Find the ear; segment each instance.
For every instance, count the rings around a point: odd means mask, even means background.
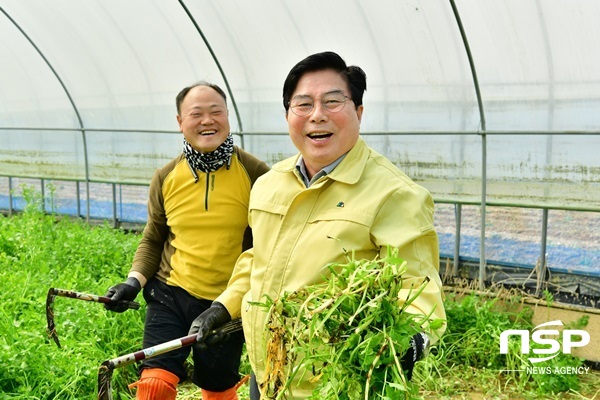
[[[179,127],[180,132],[183,132],[182,126],[182,122],[183,122],[181,117],[180,115],[176,115],[176,117]]]
[[[365,106],[361,105],[356,108],[356,110],[357,116],[359,124],[360,124],[362,118],[363,110],[364,112],[364,107]]]

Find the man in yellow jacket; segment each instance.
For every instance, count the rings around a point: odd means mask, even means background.
[[[254,374],[251,398],[258,399],[265,380],[266,311],[249,303],[264,301],[264,294],[275,299],[281,294],[322,280],[322,267],[330,262],[346,262],[344,250],[355,252],[357,259],[372,259],[379,254],[386,255],[388,245],[398,248],[398,256],[407,261],[407,271],[403,276],[403,289],[408,293],[411,285],[430,279],[422,294],[407,308],[407,312],[445,319],[439,265],[438,239],[433,224],[434,202],[429,192],[415,183],[388,160],[367,146],[358,133],[363,112],[362,97],[366,87],[366,75],[359,67],[347,65],[338,54],[326,52],[312,55],[296,64],[289,73],[283,88],[283,99],[290,137],[300,154],[274,165],[270,171],[258,179],[250,194],[249,220],[254,236],[254,247],[240,255],[227,289],[213,302],[213,306],[195,320],[190,332],[198,334],[201,341],[211,329],[233,317],[242,316],[248,355]],[[430,340],[435,341],[443,333],[443,329],[415,335],[403,364],[409,375]],[[310,395],[315,386],[308,375],[290,389],[288,398],[303,399]]]

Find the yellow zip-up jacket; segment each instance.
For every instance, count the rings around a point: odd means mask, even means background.
[[[131,270],[140,272],[148,279],[154,276],[169,285],[181,287],[196,298],[214,300],[226,287],[238,256],[252,245],[252,238],[248,223],[248,210],[250,190],[257,178],[268,170],[268,166],[249,153],[235,146],[230,163],[213,172],[192,171],[184,155],[180,155],[155,172],[149,187],[148,220],[134,258]]]
[[[248,355],[259,384],[264,381],[266,336],[265,332],[266,310],[248,303],[263,301],[265,293],[275,300],[281,294],[321,281],[324,266],[331,262],[346,263],[343,247],[349,252],[356,251],[356,259],[374,259],[376,255],[386,256],[388,244],[399,249],[398,256],[408,262],[400,298],[406,298],[412,284],[418,284],[428,276],[431,280],[420,296],[406,310],[411,313],[427,315],[433,310],[433,318],[446,318],[442,300],[442,285],[439,273],[439,256],[438,239],[433,224],[434,203],[430,192],[414,182],[383,156],[370,149],[360,137],[357,143],[333,171],[306,188],[296,168],[297,155],[274,165],[270,171],[257,180],[250,197],[249,219],[254,235],[254,247],[240,256],[227,290],[216,299],[226,306],[232,316],[242,315]],[[306,374],[299,386],[292,386],[292,398],[302,399],[310,395],[314,385],[307,381],[312,375]],[[444,332],[445,327],[434,333],[429,332],[433,342]]]

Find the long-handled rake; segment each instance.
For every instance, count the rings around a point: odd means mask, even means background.
[[[70,298],[87,301],[97,302],[107,304],[114,303],[109,297],[101,296],[54,288],[50,288],[47,295],[46,304],[47,330],[48,336],[53,339],[56,344],[59,348],[61,347],[56,330],[56,326],[54,320],[54,312],[53,305],[56,296],[60,296]],[[126,306],[131,309],[139,309],[140,305],[139,303],[132,301],[121,300],[117,302]]]
[[[197,334],[186,336],[131,353],[108,360],[103,362],[99,368],[98,375],[98,400],[113,400],[111,382],[112,376],[114,369],[129,365],[142,360],[154,357],[167,352],[197,343]],[[210,332],[209,337],[216,334],[221,335],[225,335],[242,330],[242,323],[240,318],[229,321],[218,328]]]

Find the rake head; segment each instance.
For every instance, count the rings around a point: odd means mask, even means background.
[[[114,367],[113,363],[109,360],[104,362],[103,362],[99,368],[98,375],[98,400],[113,400],[112,393],[111,381],[113,373]]]

